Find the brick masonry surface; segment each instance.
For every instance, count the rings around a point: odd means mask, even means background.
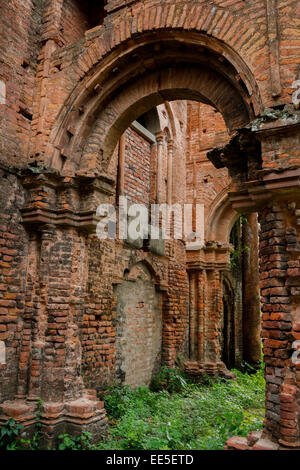
[[[178,361],[196,381],[204,374],[234,378],[229,369],[245,359],[256,366],[260,359],[260,333],[263,340],[267,399],[263,434],[230,439],[227,448],[300,448],[300,392],[299,363],[291,359],[299,341],[299,300],[300,296],[299,241],[300,116],[296,88],[299,76],[299,29],[300,9],[298,0],[192,0],[109,0],[105,2],[85,2],[78,0],[12,0],[0,5],[0,304],[0,343],[6,359],[0,361],[0,425],[11,416],[25,425],[27,435],[33,433],[41,397],[43,447],[52,446],[61,432],[91,431],[95,439],[108,431],[104,406],[97,396],[108,386],[117,382],[133,385],[148,384],[162,364],[173,368]],[[204,239],[152,240],[98,240],[96,210],[100,203],[116,203],[121,194],[136,203],[192,204],[194,216],[197,204],[204,204]],[[233,267],[230,261],[231,250],[241,254]],[[241,239],[250,249],[242,253]],[[136,119],[144,126],[132,125]]]

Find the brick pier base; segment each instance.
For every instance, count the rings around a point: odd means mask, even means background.
[[[30,439],[36,430],[36,424],[38,420],[41,424],[42,438],[40,442],[40,449],[50,449],[57,446],[58,440],[58,435],[67,433],[73,436],[79,436],[84,431],[90,432],[93,437],[93,443],[97,443],[103,435],[107,434],[107,421],[106,414],[103,402],[98,400],[94,391],[88,389],[87,393],[80,398],[69,402],[45,402],[39,407],[36,401],[25,400],[20,398],[13,401],[7,401],[0,405],[0,427],[8,420],[12,418],[19,424],[24,425],[24,430],[21,437],[25,439]]]

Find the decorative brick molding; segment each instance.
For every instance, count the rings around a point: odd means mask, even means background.
[[[43,224],[49,224],[55,226],[72,226],[84,231],[95,231],[96,224],[100,220],[96,218],[96,210],[99,204],[109,202],[111,197],[114,193],[114,181],[105,176],[96,178],[90,178],[82,177],[70,178],[64,177],[54,173],[44,173],[38,174],[25,174],[22,178],[23,187],[27,190],[27,200],[21,212],[24,225],[29,227],[31,230],[34,225],[38,230]]]
[[[57,445],[58,441],[58,436],[63,433],[68,433],[75,436],[81,435],[82,431],[89,431],[93,436],[93,441],[97,442],[101,437],[107,433],[107,420],[103,402],[98,401],[95,394],[92,390],[76,400],[68,402],[45,402],[39,407],[35,401],[19,399],[11,402],[6,402],[0,405],[0,425],[3,425],[8,419],[12,418],[18,423],[23,425],[25,438],[31,436],[35,429],[35,424],[38,414],[41,425],[42,433],[41,447],[45,449]]]

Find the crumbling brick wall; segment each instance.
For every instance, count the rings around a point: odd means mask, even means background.
[[[189,100],[187,111],[187,151],[186,174],[187,185],[186,200],[190,203],[204,205],[205,229],[207,230],[212,214],[214,206],[222,194],[226,194],[227,189],[231,182],[227,168],[217,170],[208,159],[207,154],[212,148],[225,146],[229,141],[229,134],[221,114],[215,109],[208,105]],[[229,263],[223,273],[224,282],[220,285],[223,304],[220,312],[216,311],[215,299],[205,300],[205,306],[201,305],[199,316],[203,317],[203,322],[207,323],[210,316],[217,325],[220,316],[220,324],[217,328],[216,334],[219,339],[220,358],[230,368],[240,365],[242,358],[243,341],[242,326],[242,253],[239,238],[242,234],[240,229],[236,238],[237,246],[232,245],[232,250],[240,251],[240,258],[233,269]],[[205,326],[202,327],[204,350],[208,350],[206,343],[208,339]],[[190,328],[196,332],[200,326],[192,318]],[[223,244],[229,238],[229,234],[225,232],[226,225],[224,223]],[[199,340],[195,339],[196,343],[195,347],[198,347]],[[195,289],[206,289],[206,285]],[[200,276],[201,282],[208,283]],[[195,279],[191,274],[191,284]],[[189,356],[194,357],[195,353],[193,351]]]
[[[20,355],[21,344],[28,344],[29,330],[26,331],[25,304],[26,273],[30,262],[28,247],[28,237],[21,222],[20,210],[23,206],[25,198],[24,191],[15,174],[4,169],[0,169],[0,215],[1,219],[0,230],[0,264],[1,268],[0,287],[1,294],[0,299],[0,339],[5,345],[5,360],[6,364],[0,365],[0,374],[1,378],[0,397],[1,402],[11,399],[17,392],[17,382],[19,367],[25,357]]]
[[[8,363],[1,366],[1,401],[18,397],[19,415],[28,426],[33,420],[36,399],[59,400],[53,408],[45,406],[44,417],[49,435],[55,427],[53,415],[65,422],[80,419],[84,426],[95,428],[101,406],[85,387],[101,388],[115,379],[116,337],[116,286],[124,281],[124,272],[140,262],[145,263],[162,298],[162,361],[173,368],[179,353],[185,354],[191,330],[188,302],[189,292],[187,267],[199,289],[192,305],[216,313],[206,321],[198,315],[199,326],[207,326],[207,341],[200,335],[195,346],[209,358],[205,372],[215,373],[218,367],[220,324],[222,317],[221,270],[228,265],[229,247],[223,243],[235,210],[260,211],[262,224],[261,251],[262,281],[269,279],[272,285],[262,285],[267,373],[267,413],[265,430],[288,446],[296,446],[299,439],[299,393],[298,366],[289,363],[291,337],[298,338],[297,301],[297,259],[284,259],[284,250],[298,252],[297,243],[289,243],[298,233],[296,212],[292,218],[281,208],[288,232],[274,237],[267,225],[277,221],[277,207],[267,207],[266,197],[279,199],[286,190],[290,198],[298,199],[299,117],[292,102],[293,82],[299,78],[298,49],[299,6],[296,0],[243,2],[237,1],[108,0],[95,28],[84,30],[94,25],[86,2],[12,0],[1,5],[1,92],[0,113],[1,161],[11,166],[3,169],[1,197],[2,228],[0,337],[6,342]],[[133,120],[154,106],[178,99],[185,99],[174,113],[172,136],[177,135],[179,145],[170,153],[170,129],[162,128],[158,139],[162,145],[161,197],[165,200],[170,184],[167,157],[174,156],[172,195],[175,202],[205,202],[207,221],[211,212],[218,216],[214,203],[221,194],[226,200],[227,168],[234,179],[225,207],[212,233],[221,239],[210,239],[204,250],[187,255],[184,241],[166,242],[164,255],[146,246],[138,248],[125,243],[98,240],[95,234],[95,211],[99,202],[116,201],[118,140]],[[132,140],[128,158],[127,187],[138,170],[143,174],[139,197],[132,191],[131,198],[154,202],[157,194],[156,177],[155,151],[130,129],[126,137]],[[204,158],[207,150],[228,142],[223,119],[231,133],[236,134],[235,144],[222,151],[217,170]],[[4,405],[1,423],[17,408],[13,400],[11,405]],[[185,100],[209,102],[222,112],[223,118],[207,105],[200,105]],[[284,285],[276,263],[287,273],[289,282]],[[190,128],[185,139],[186,107],[190,113]],[[16,173],[29,162],[31,166],[30,174]],[[251,136],[247,142],[248,153],[242,145],[247,131]],[[133,161],[141,150],[144,161]],[[275,108],[271,112],[263,113],[266,106]],[[96,421],[86,422],[87,414]],[[291,107],[282,114],[285,103]],[[254,120],[253,126],[243,128]]]
[[[0,153],[1,161],[14,166],[26,165],[28,158],[28,150],[32,132],[33,102],[35,90],[35,83],[37,60],[39,52],[43,6],[43,1],[25,0],[13,0],[8,2],[2,2],[1,7],[0,22],[1,26],[0,47],[1,52],[0,59],[0,80],[5,91],[5,99],[0,101]]]

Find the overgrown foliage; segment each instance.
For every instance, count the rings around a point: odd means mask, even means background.
[[[242,266],[242,257],[243,253],[249,250],[249,247],[243,245],[242,228],[244,226],[248,223],[247,219],[243,214],[237,221],[234,225],[231,231],[230,238],[230,242],[234,247],[230,254],[230,263],[232,269],[240,271]]]
[[[18,423],[17,424],[13,418],[9,419],[0,430],[0,450],[40,450],[40,441],[42,437],[41,412],[42,405],[42,401],[40,398],[37,404],[37,416],[35,428],[35,431],[30,439],[25,439],[21,437],[22,431],[24,430],[24,426]]]
[[[20,445],[18,439],[20,434],[23,429],[22,425],[16,423],[14,419],[9,419],[2,427],[0,431],[0,450],[14,450],[18,449]]]
[[[151,387],[140,387],[134,390],[127,386],[112,388],[106,392],[104,400],[110,423],[108,438],[104,438],[98,445],[92,444],[92,436],[86,432],[77,437],[61,434],[59,438],[58,450],[135,450],[157,450],[222,449],[227,439],[233,435],[246,436],[250,431],[261,429],[264,414],[265,390],[263,369],[251,374],[236,371],[237,381],[219,379],[216,383],[207,378],[206,384],[194,384],[177,369],[173,370],[164,368],[152,382]],[[22,427],[10,419],[0,431],[0,449],[37,449],[40,436],[40,428],[30,442],[20,439]]]
[[[61,442],[58,446],[58,450],[96,450],[96,448],[92,443],[92,437],[91,433],[85,431],[79,436],[71,436],[67,434],[60,435],[59,438]]]
[[[153,378],[150,386],[150,390],[156,392],[163,390],[166,390],[171,393],[178,393],[182,392],[187,389],[188,383],[188,379],[183,372],[178,369],[169,369],[163,366],[161,370],[157,376]]]
[[[164,369],[152,383],[151,390],[146,387],[141,387],[135,390],[125,387],[113,390],[104,398],[105,404],[110,420],[110,437],[99,444],[98,449],[119,449],[130,450],[137,449],[160,450],[217,449],[222,449],[227,439],[235,434],[246,436],[250,431],[261,429],[264,413],[264,397],[265,384],[262,370],[250,375],[235,371],[237,375],[237,381],[228,381],[220,380],[214,383],[208,380],[208,385],[202,385],[191,383],[176,370],[170,371]]]

